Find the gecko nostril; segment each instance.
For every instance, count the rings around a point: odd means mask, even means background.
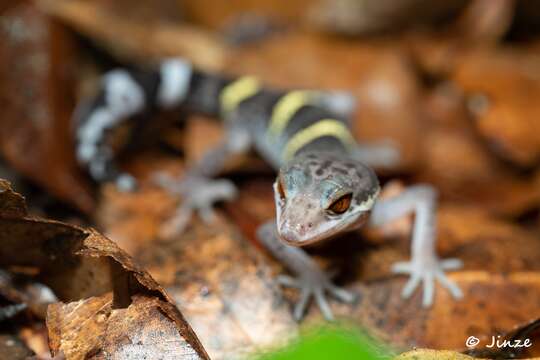
[[[312,228],[313,224],[311,222],[309,223],[308,224],[308,228]]]

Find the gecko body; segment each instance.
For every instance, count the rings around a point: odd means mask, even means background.
[[[258,237],[270,252],[297,276],[279,276],[281,285],[299,288],[300,298],[293,311],[295,319],[301,319],[312,297],[326,318],[334,318],[325,296],[330,295],[346,302],[353,302],[354,295],[334,285],[329,277],[301,247],[337,236],[365,225],[380,225],[413,212],[415,217],[410,261],[394,264],[393,272],[409,274],[410,278],[403,291],[404,298],[410,296],[419,284],[423,284],[423,303],[428,306],[433,302],[434,284],[436,279],[457,298],[462,296],[460,289],[443,272],[459,268],[462,263],[456,259],[440,260],[435,253],[435,220],[436,191],[428,185],[417,185],[390,199],[379,200],[379,182],[371,166],[385,166],[397,162],[396,149],[384,144],[358,144],[350,131],[348,118],[353,108],[352,98],[344,93],[307,90],[280,91],[266,88],[254,77],[229,78],[201,72],[182,59],[171,59],[163,63],[158,70],[133,74],[125,70],[116,70],[105,76],[99,96],[81,106],[78,112],[78,159],[97,181],[114,180],[122,189],[132,189],[135,183],[133,178],[116,170],[111,152],[103,135],[123,121],[149,107],[168,108],[181,106],[193,111],[219,116],[224,120],[226,135],[221,144],[207,153],[181,180],[164,177],[159,178],[160,185],[183,196],[183,202],[171,223],[178,231],[182,231],[195,211],[206,221],[212,221],[214,202],[234,197],[236,190],[230,180],[216,179],[229,155],[246,151],[253,147],[279,173],[273,186],[277,216],[259,227]]]

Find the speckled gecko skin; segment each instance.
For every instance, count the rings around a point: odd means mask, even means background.
[[[406,298],[422,283],[423,287],[423,305],[428,306],[433,303],[435,281],[439,281],[456,298],[463,296],[458,286],[446,277],[445,271],[457,269],[462,265],[458,259],[439,260],[435,251],[435,222],[436,192],[430,185],[417,185],[408,188],[399,195],[385,200],[378,199],[379,183],[371,166],[390,166],[398,160],[396,149],[384,144],[358,144],[350,133],[347,119],[355,107],[351,97],[344,93],[307,90],[278,91],[263,87],[258,79],[251,77],[227,78],[198,71],[183,59],[170,59],[163,62],[156,71],[139,71],[114,70],[104,76],[100,93],[95,98],[81,104],[75,113],[77,128],[77,158],[96,181],[112,180],[123,190],[135,189],[135,179],[116,170],[113,154],[107,144],[106,134],[124,121],[148,108],[172,108],[179,107],[220,117],[224,120],[227,135],[220,145],[208,152],[184,179],[177,180],[161,175],[157,179],[160,185],[182,196],[183,201],[176,215],[166,226],[179,233],[187,225],[194,211],[210,223],[214,217],[212,208],[215,202],[232,198],[237,194],[234,185],[228,180],[216,178],[229,155],[246,151],[252,147],[279,172],[273,187],[277,217],[259,227],[258,237],[268,250],[296,276],[278,276],[279,284],[300,289],[300,298],[292,313],[298,321],[302,318],[312,298],[327,319],[334,319],[326,297],[330,295],[344,302],[353,302],[356,296],[341,288],[337,287],[301,247],[338,236],[366,224],[378,226],[411,213],[415,214],[410,261],[396,263],[392,269],[395,273],[411,275],[401,294]]]

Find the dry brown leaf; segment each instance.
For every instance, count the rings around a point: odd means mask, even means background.
[[[393,359],[396,360],[473,360],[472,357],[455,352],[451,351],[438,350],[422,349],[417,349],[401,354]]]
[[[501,156],[523,166],[534,166],[540,159],[540,106],[536,100],[540,93],[540,71],[538,54],[525,51],[526,49],[502,49],[487,50],[471,52],[461,58],[452,77],[457,86],[464,91],[468,98],[468,105],[476,121],[476,125],[480,134],[487,140],[492,150],[496,152]]]
[[[255,14],[259,16],[268,17],[276,20],[296,24],[301,23],[305,10],[310,4],[311,0],[294,0],[285,2],[277,0],[230,0],[226,2],[218,2],[210,0],[181,0],[181,6],[188,19],[201,25],[217,30],[221,29],[236,19],[245,14]]]
[[[439,25],[441,21],[455,14],[462,9],[466,2],[462,0],[458,1],[429,3],[429,7],[424,0],[367,0],[363,1],[357,0],[319,0],[317,6],[312,11],[311,18],[314,23],[324,30],[352,35],[370,34],[379,32],[400,30],[407,27],[418,26],[426,24],[435,24]]]
[[[128,323],[123,320],[123,325],[118,325],[119,321],[110,320],[109,326],[124,326],[132,331],[131,336],[148,332],[164,330],[162,335],[170,333],[174,328],[176,341],[181,354],[189,354],[194,358],[206,359],[207,355],[196,336],[167,294],[155,280],[114,243],[93,230],[87,230],[74,226],[55,221],[32,218],[25,214],[25,208],[20,208],[14,213],[12,209],[6,214],[0,212],[0,265],[5,268],[20,267],[32,267],[38,270],[40,280],[51,288],[60,299],[66,302],[83,300],[90,297],[97,297],[112,292],[112,309],[126,309],[137,312],[139,306],[143,313],[148,312],[165,317],[154,321],[139,319],[135,327],[129,328]],[[49,334],[51,349],[55,355],[61,350],[73,352],[82,358],[89,353],[78,352],[77,345],[85,349],[83,344],[71,345],[69,339],[77,334],[62,331],[58,328],[49,327]],[[0,182],[0,194],[12,204],[20,202],[20,196],[13,192],[6,182]],[[100,343],[98,347],[93,347],[91,351],[124,351],[112,343]],[[66,320],[57,312],[49,313],[58,316],[52,320],[55,324]],[[128,346],[130,337],[119,339],[123,346]],[[142,352],[150,349],[154,344],[149,340],[147,349],[143,347]],[[141,328],[141,323],[149,326]],[[82,310],[88,310],[82,304]]]
[[[128,63],[136,62],[145,64],[161,60],[165,57],[178,56],[183,56],[199,66],[211,69],[221,69],[225,49],[214,34],[196,27],[176,21],[164,21],[162,17],[148,18],[141,22],[137,17],[127,16],[126,12],[133,12],[140,8],[136,6],[114,6],[114,2],[99,2],[56,0],[41,0],[37,3],[46,13],[59,19],[106,48],[121,59]]]
[[[498,42],[507,32],[511,26],[517,1],[513,0],[475,0],[470,2],[456,22],[454,31],[457,31],[454,35],[459,37],[461,42],[466,42],[470,45],[483,46],[489,46]]]
[[[142,295],[135,295],[127,308],[113,309],[112,293],[108,293],[98,297],[93,297],[66,304],[58,303],[50,306],[47,319],[47,325],[49,329],[51,348],[56,351],[61,350],[68,359],[97,359],[113,354],[118,358],[154,358],[158,357],[164,359],[199,359],[200,355],[194,352],[192,348],[185,346],[185,340],[178,332],[176,327],[164,313],[168,309],[164,309],[161,301],[154,297]]]
[[[425,152],[423,167],[413,174],[414,182],[425,182],[433,184],[439,191],[442,199],[457,203],[478,206],[498,214],[515,217],[537,208],[540,203],[540,175],[522,173],[500,160],[480,138],[471,119],[466,110],[463,98],[457,86],[442,82],[427,96],[423,105],[429,122],[424,129],[423,144]]]
[[[129,245],[130,252],[168,291],[199,337],[212,359],[235,358],[286,340],[298,332],[297,325],[290,316],[289,306],[281,300],[267,259],[260,254],[254,246],[239,236],[218,211],[218,221],[210,227],[195,218],[184,234],[168,239],[160,239],[158,228],[174,214],[176,201],[162,190],[144,183],[138,194],[128,195],[109,190],[104,193],[100,219],[107,234],[122,243],[130,239],[135,242]]]
[[[56,22],[51,21],[31,4],[26,3],[11,9],[2,15],[0,33],[3,40],[0,45],[1,70],[0,75],[0,102],[2,109],[2,126],[0,130],[0,150],[3,156],[15,169],[63,200],[89,212],[94,207],[87,182],[81,175],[75,161],[71,133],[71,113],[74,103],[72,93],[73,65],[74,67],[73,40],[65,29]]]

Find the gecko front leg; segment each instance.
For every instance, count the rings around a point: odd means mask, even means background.
[[[285,244],[278,238],[275,219],[267,222],[259,227],[257,234],[259,239],[272,254],[276,258],[298,276],[295,278],[283,275],[277,278],[278,282],[283,286],[297,288],[300,292],[300,298],[294,307],[293,314],[295,320],[300,321],[304,315],[310,300],[314,298],[324,317],[328,320],[332,320],[334,318],[326,297],[326,292],[339,300],[348,303],[353,303],[357,296],[333,284],[331,280],[331,276],[324,272],[317,264],[303,249]]]
[[[233,127],[228,130],[225,140],[219,145],[208,151],[198,163],[190,169],[184,178],[179,180],[163,174],[157,174],[156,179],[158,184],[172,193],[182,196],[183,201],[173,217],[162,227],[162,234],[166,237],[183,232],[195,211],[205,223],[212,223],[215,218],[213,208],[216,202],[227,200],[231,200],[236,197],[237,193],[235,185],[227,179],[211,179],[221,171],[225,163],[230,156],[247,151],[251,143],[250,137],[248,132],[239,127]]]
[[[463,266],[460,259],[450,259],[440,260],[435,251],[436,231],[435,218],[436,192],[430,185],[417,185],[409,188],[399,195],[392,198],[379,200],[372,209],[370,224],[374,226],[380,226],[413,211],[415,216],[411,248],[412,261],[404,262],[399,262],[393,265],[392,272],[400,274],[410,274],[410,278],[401,293],[404,298],[409,298],[419,284],[423,282],[423,306],[428,307],[433,303],[434,291],[434,283],[437,279],[457,300],[463,296],[460,288],[445,275],[445,270],[456,270]]]

